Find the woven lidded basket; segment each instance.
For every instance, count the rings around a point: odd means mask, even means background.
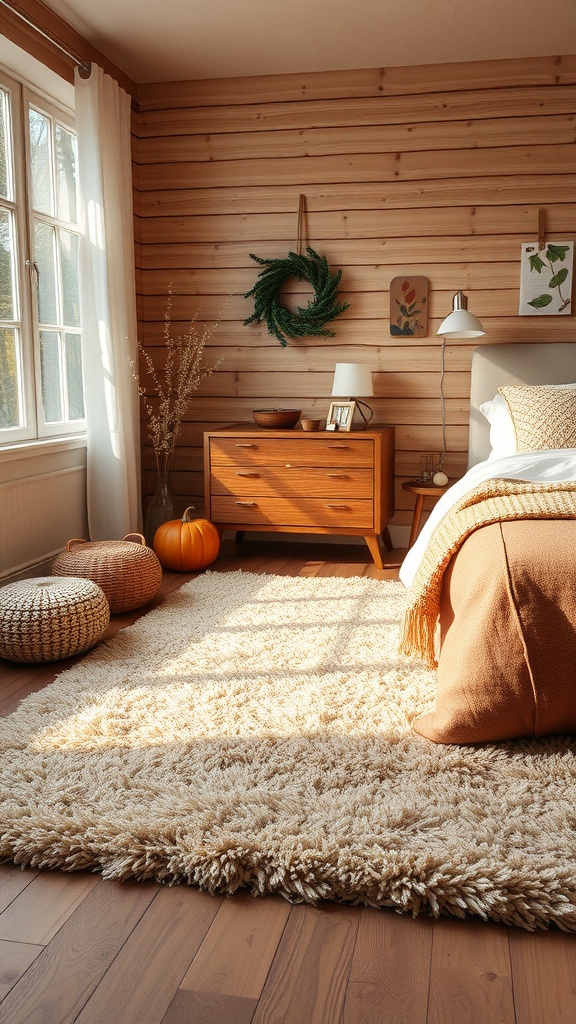
[[[55,661],[85,652],[96,644],[105,631],[110,619],[109,606],[102,589],[92,581],[82,578],[57,579],[53,577],[41,577],[18,581],[0,588],[0,656],[12,661],[31,663]]]
[[[69,540],[66,549],[55,558],[52,567],[52,574],[59,576],[79,576],[92,580],[102,588],[108,600],[112,614],[128,611],[144,605],[154,597],[162,583],[162,569],[157,556],[146,544],[142,534],[129,534],[120,541],[103,541],[93,542],[77,539]]]

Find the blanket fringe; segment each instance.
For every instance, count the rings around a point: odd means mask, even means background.
[[[402,634],[399,649],[401,654],[423,660],[432,668],[437,668],[436,649],[435,645],[437,621],[437,610],[426,605],[423,600],[407,609],[404,617]]]

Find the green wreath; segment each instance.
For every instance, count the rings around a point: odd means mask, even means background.
[[[265,268],[261,271],[253,288],[245,294],[245,298],[254,297],[255,312],[244,322],[245,326],[266,321],[268,333],[276,338],[284,348],[288,345],[286,336],[294,338],[315,335],[334,337],[334,332],[324,327],[326,323],[338,316],[349,307],[349,303],[337,303],[337,292],[342,273],[331,274],[327,260],[308,246],[306,256],[290,252],[285,259],[263,259],[250,253],[250,258]],[[280,290],[285,281],[293,276],[309,282],[314,290],[315,296],[306,307],[299,307],[294,313],[282,305],[279,299]]]

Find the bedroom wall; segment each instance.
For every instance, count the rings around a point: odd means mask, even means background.
[[[574,340],[574,316],[518,317],[520,244],[536,237],[539,207],[545,209],[548,239],[576,238],[575,178],[576,156],[576,56],[420,67],[146,85],[138,90],[139,110],[134,116],[135,197],[140,337],[161,365],[163,320],[168,284],[173,283],[175,330],[198,312],[202,321],[220,317],[223,325],[207,350],[209,358],[223,357],[221,369],[206,381],[191,404],[174,467],[175,490],[192,500],[202,494],[201,441],[204,428],[237,420],[250,420],[253,407],[288,406],[325,417],[335,361],[364,361],[374,370],[375,420],[396,425],[397,511],[393,525],[407,527],[412,503],[399,484],[417,474],[421,453],[441,450],[439,386],[440,350],[436,331],[460,287],[486,328],[486,342]],[[242,296],[253,286],[259,269],[248,254],[277,258],[296,248],[299,194],[306,200],[305,240],[342,272],[341,297],[351,308],[331,324],[336,337],[298,339],[283,350],[262,326],[243,327],[254,306]],[[475,341],[446,346],[447,473],[456,476],[465,472],[470,358]],[[389,282],[394,276],[419,273],[430,279],[429,336],[418,340],[391,338],[389,328]],[[152,493],[155,478],[153,453],[143,437],[144,493]],[[310,291],[293,281],[290,291],[307,304]]]

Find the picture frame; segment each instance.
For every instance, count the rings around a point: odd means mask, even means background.
[[[395,337],[408,337],[416,338],[428,336],[428,301],[429,283],[427,277],[408,275],[396,276],[391,280],[389,288],[390,308],[390,336]]]
[[[331,403],[327,417],[326,426],[326,430],[350,431],[352,427],[352,423],[356,405],[356,401],[348,401],[346,402],[335,402]]]
[[[572,299],[574,268],[574,254],[575,244],[573,240],[552,242],[541,242],[521,243],[521,266],[519,308],[519,316],[531,316],[570,315],[572,311]]]

